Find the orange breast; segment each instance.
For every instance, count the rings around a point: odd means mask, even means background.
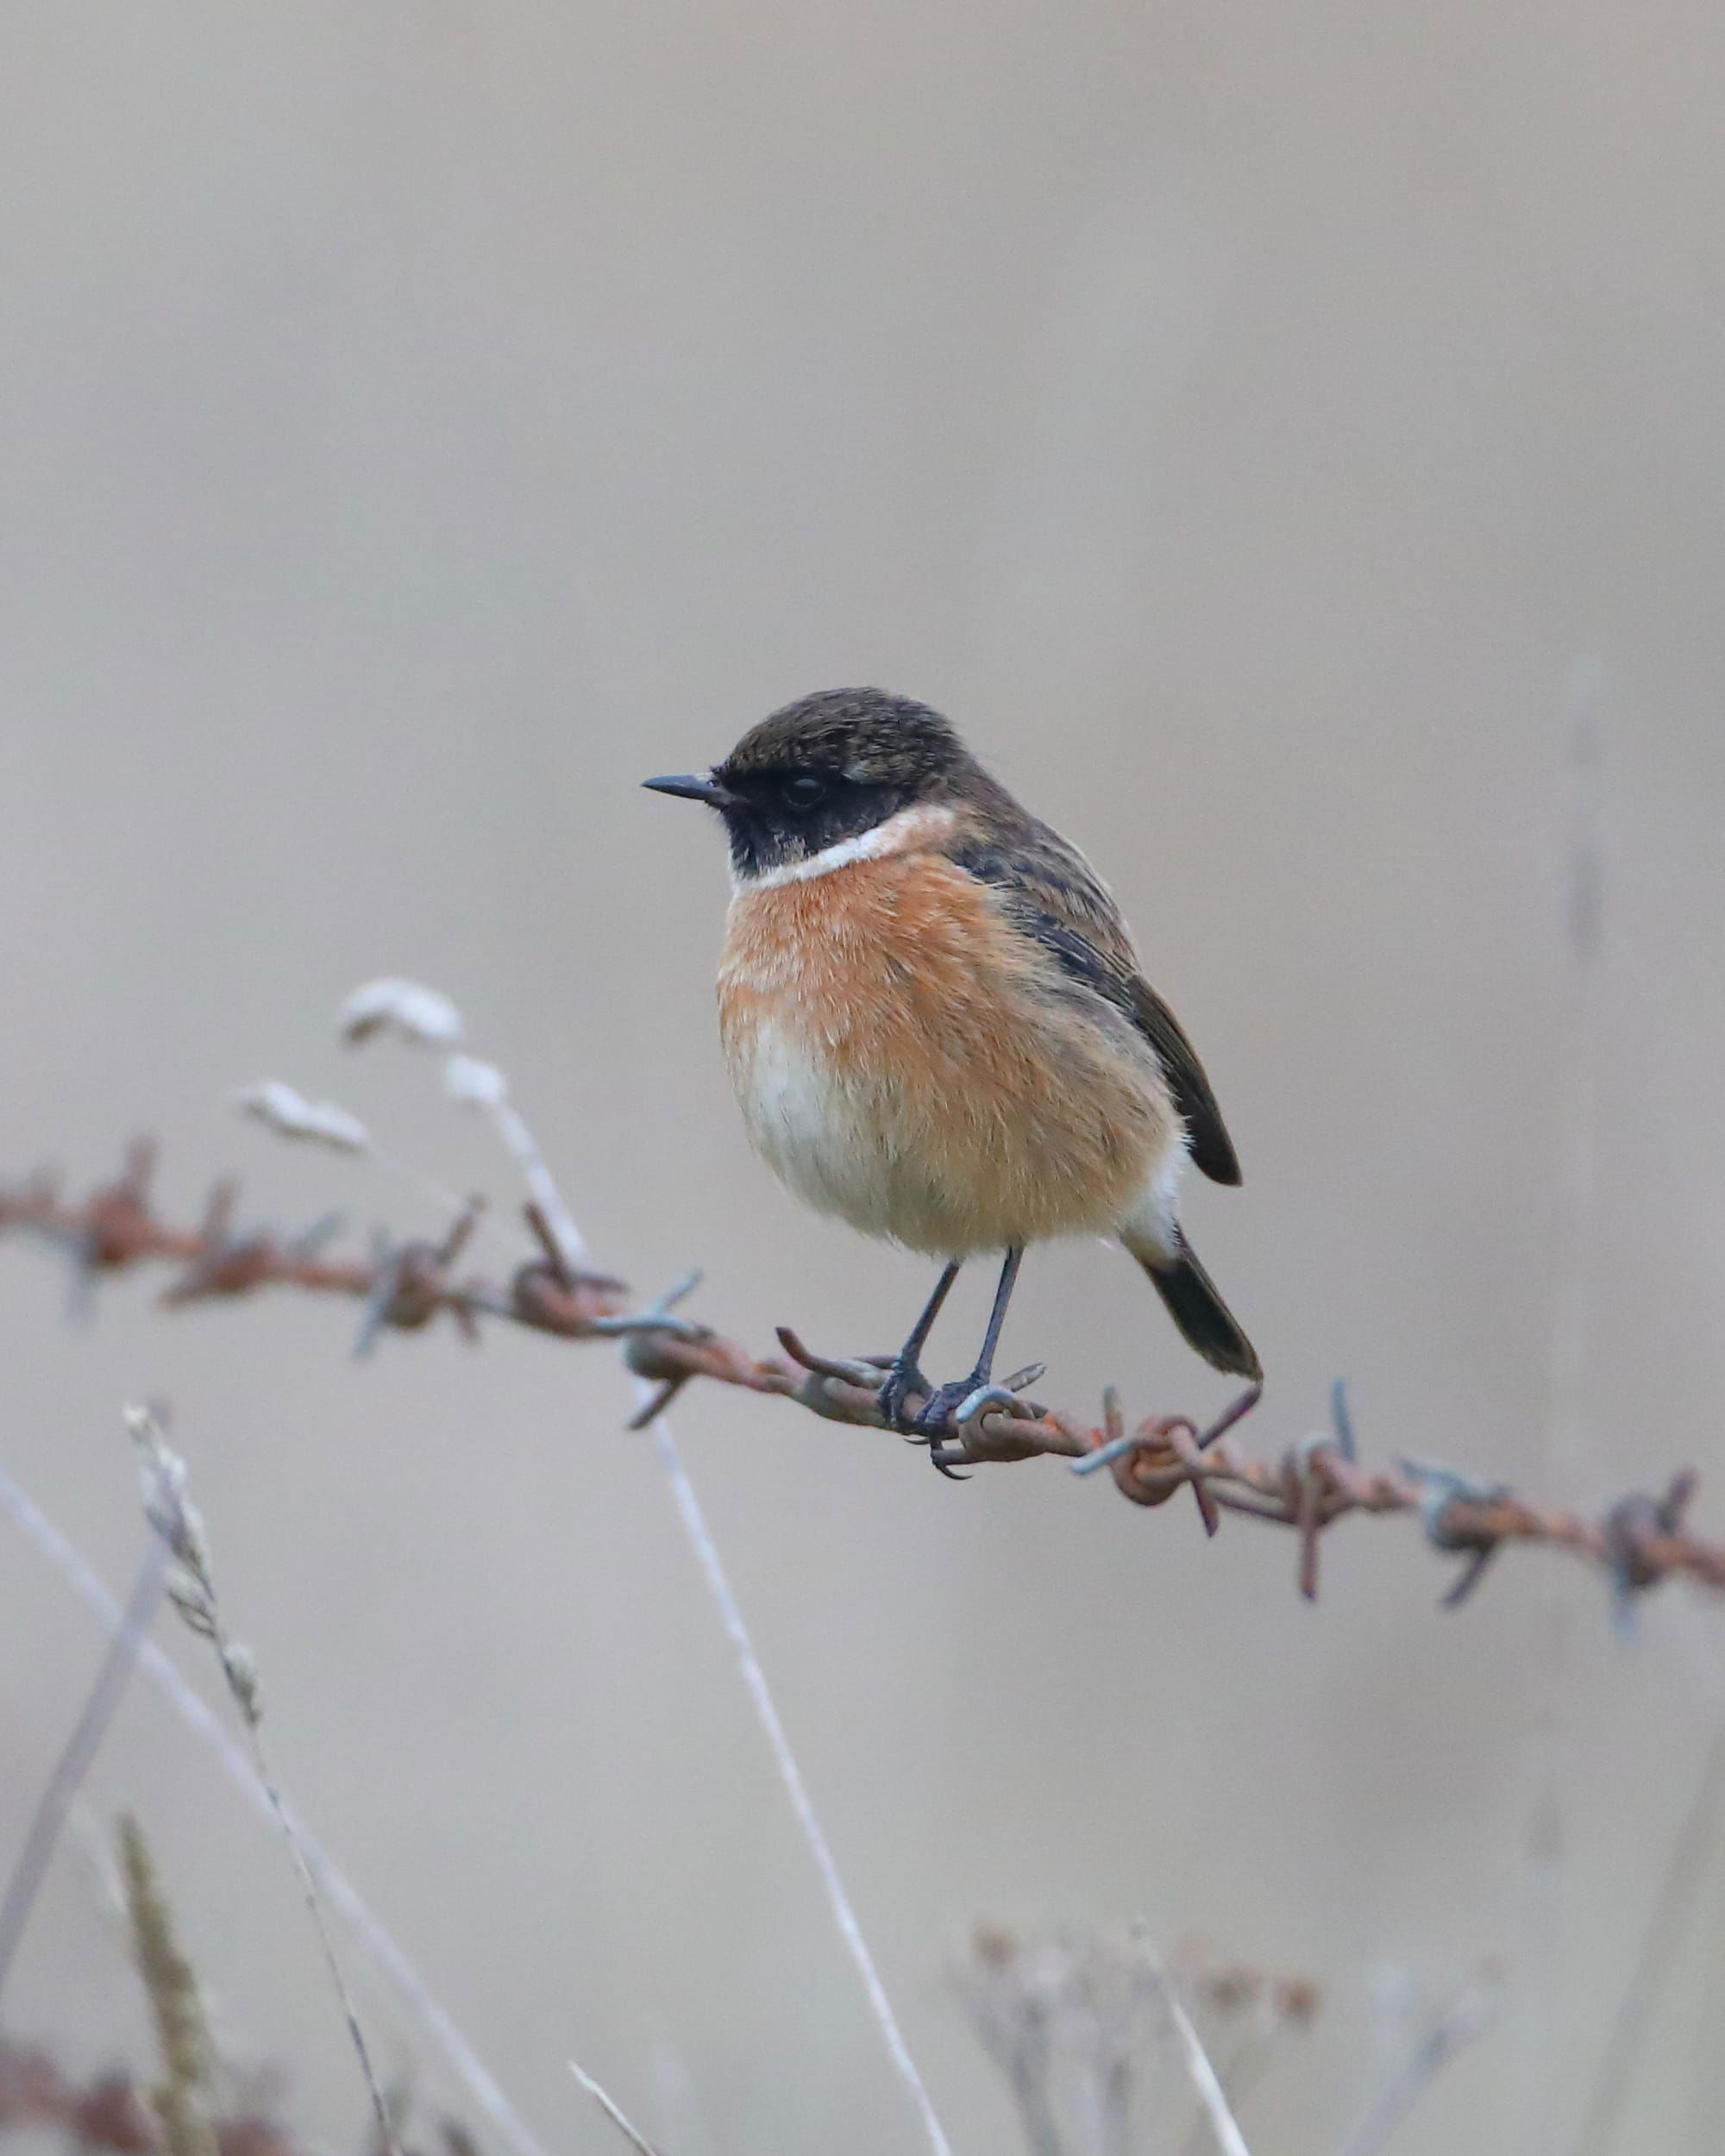
[[[936,852],[918,852],[855,863],[808,881],[740,892],[732,903],[718,987],[721,1032],[733,1081],[756,1144],[803,1198],[862,1229],[938,1255],[962,1255],[1080,1230],[1107,1231],[1133,1208],[1181,1133],[1155,1059],[1122,1017],[1086,1008],[1037,943],[1013,929],[991,892]]]

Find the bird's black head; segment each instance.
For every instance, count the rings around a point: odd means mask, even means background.
[[[848,840],[860,838],[907,807],[951,802],[983,779],[949,721],[926,705],[870,687],[819,692],[761,720],[708,774],[647,780],[655,790],[705,800],[724,818],[734,870],[743,880],[801,862]]]

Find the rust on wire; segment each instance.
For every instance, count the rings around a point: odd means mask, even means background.
[[[788,1399],[831,1422],[886,1429],[875,1395],[885,1368],[878,1358],[835,1358],[814,1352],[787,1326],[778,1331],[781,1357],[760,1358],[673,1309],[693,1282],[636,1311],[621,1281],[571,1265],[542,1213],[526,1208],[536,1250],[502,1283],[460,1269],[481,1203],[469,1200],[440,1241],[380,1242],[368,1260],[323,1255],[338,1223],[327,1219],[295,1237],[236,1225],[237,1188],[228,1180],[213,1186],[197,1227],[178,1227],[159,1217],[152,1200],[155,1148],[141,1139],[129,1147],[121,1175],[78,1200],[46,1173],[0,1190],[0,1229],[34,1232],[67,1255],[80,1297],[103,1278],[153,1265],[172,1269],[160,1301],[173,1309],[279,1287],[346,1297],[361,1306],[358,1351],[367,1352],[386,1332],[421,1332],[443,1316],[474,1341],[489,1319],[561,1339],[618,1339],[629,1369],[655,1388],[632,1423],[642,1427],[696,1378]],[[1308,1600],[1318,1595],[1321,1540],[1336,1521],[1357,1514],[1413,1515],[1433,1550],[1462,1561],[1443,1599],[1452,1608],[1470,1595],[1502,1549],[1517,1542],[1570,1552],[1603,1573],[1624,1620],[1639,1596],[1672,1576],[1725,1589],[1725,1545],[1694,1533],[1684,1523],[1697,1479],[1684,1470],[1661,1495],[1628,1494],[1597,1519],[1532,1503],[1512,1490],[1434,1463],[1407,1459],[1392,1470],[1362,1466],[1340,1386],[1333,1397],[1331,1426],[1289,1445],[1273,1461],[1242,1453],[1235,1432],[1262,1393],[1250,1387],[1208,1428],[1179,1413],[1146,1417],[1130,1427],[1113,1388],[1104,1395],[1100,1425],[1027,1396],[1042,1371],[1035,1365],[959,1404],[933,1449],[947,1469],[1063,1457],[1080,1476],[1104,1470],[1129,1502],[1155,1508],[1189,1488],[1208,1536],[1227,1515],[1283,1525],[1295,1531],[1297,1589]]]

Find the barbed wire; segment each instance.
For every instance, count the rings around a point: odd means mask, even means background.
[[[787,1326],[777,1330],[781,1357],[763,1358],[674,1310],[698,1275],[645,1308],[631,1310],[622,1281],[574,1265],[538,1203],[523,1208],[536,1250],[501,1283],[461,1266],[484,1200],[467,1200],[440,1240],[379,1238],[369,1257],[329,1256],[342,1222],[331,1215],[296,1233],[237,1225],[238,1186],[228,1177],[212,1185],[198,1225],[179,1227],[159,1216],[152,1199],[157,1149],[141,1138],[129,1146],[121,1174],[80,1198],[66,1197],[58,1178],[45,1172],[0,1190],[0,1232],[32,1232],[66,1256],[80,1301],[104,1280],[154,1265],[172,1269],[159,1300],[168,1309],[248,1296],[277,1287],[343,1297],[361,1306],[354,1351],[368,1354],[386,1331],[420,1332],[444,1314],[471,1341],[493,1319],[565,1340],[616,1339],[630,1371],[654,1388],[628,1426],[644,1429],[692,1380],[702,1379],[788,1400],[831,1422],[889,1429],[877,1401],[885,1358],[834,1358],[814,1352]],[[1406,1458],[1388,1468],[1362,1465],[1342,1387],[1333,1388],[1329,1426],[1264,1459],[1243,1453],[1233,1433],[1262,1395],[1254,1385],[1206,1427],[1179,1413],[1146,1417],[1128,1427],[1117,1393],[1107,1388],[1098,1423],[1029,1397],[1038,1365],[975,1393],[951,1413],[929,1450],[945,1470],[1063,1457],[1080,1476],[1105,1470],[1128,1501],[1154,1508],[1190,1489],[1207,1534],[1214,1535],[1225,1514],[1287,1527],[1295,1535],[1298,1591],[1316,1598],[1322,1535],[1348,1515],[1413,1514],[1433,1549],[1461,1560],[1442,1601],[1452,1608],[1470,1595],[1500,1550],[1520,1542],[1570,1553],[1603,1572],[1622,1622],[1641,1594],[1674,1576],[1725,1589],[1725,1544],[1696,1535],[1684,1523],[1697,1478],[1685,1469],[1659,1494],[1628,1493],[1597,1517],[1530,1501],[1509,1488],[1432,1461]]]

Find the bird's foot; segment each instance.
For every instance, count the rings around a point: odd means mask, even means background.
[[[923,1407],[913,1415],[907,1413],[907,1403],[913,1399],[925,1404],[933,1398],[937,1389],[914,1363],[894,1358],[875,1395],[878,1406],[889,1427],[913,1437],[921,1435]]]
[[[925,1397],[913,1417],[900,1424],[906,1435],[921,1442],[930,1442],[949,1433],[949,1428],[965,1403],[989,1382],[987,1372],[974,1371],[964,1379],[925,1389]]]
[[[988,1381],[987,1371],[975,1370],[965,1379],[936,1387],[914,1366],[894,1365],[876,1397],[889,1426],[900,1432],[907,1442],[927,1446],[932,1464],[947,1479],[963,1481],[969,1478],[955,1471],[941,1457],[942,1442],[951,1435],[950,1426],[960,1408]],[[906,1406],[912,1399],[919,1401],[913,1413]]]

